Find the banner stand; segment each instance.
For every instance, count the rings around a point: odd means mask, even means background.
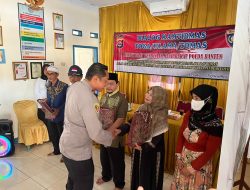
[[[243,188],[243,186],[246,190],[250,190],[250,189],[247,183],[244,181],[246,169],[247,161],[248,150],[250,138],[250,137],[249,135],[248,139],[245,149],[243,157],[243,161],[242,168],[241,176],[239,180],[234,182],[234,187],[239,185],[239,190],[242,190]]]

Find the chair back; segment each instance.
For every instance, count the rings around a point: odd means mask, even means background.
[[[224,112],[223,108],[219,107],[216,107],[215,112],[218,117],[222,120],[224,120]]]
[[[182,100],[178,101],[177,110],[179,112],[185,113],[191,110],[191,103],[190,102],[180,101]]]
[[[33,122],[38,120],[37,111],[37,105],[35,101],[31,100],[21,100],[23,101],[18,101],[13,104],[14,111],[16,114],[19,124]]]

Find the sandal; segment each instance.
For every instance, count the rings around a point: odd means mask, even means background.
[[[97,179],[96,184],[100,185],[106,182],[106,181],[103,180],[101,176],[100,178]]]

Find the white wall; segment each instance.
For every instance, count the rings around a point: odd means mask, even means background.
[[[226,115],[225,116],[224,128],[222,146],[221,152],[219,174],[217,190],[227,190],[232,189],[233,184],[235,179],[234,178],[242,157],[248,136],[250,112],[250,0],[238,0],[235,34],[234,37],[234,42],[231,67],[229,79]]]
[[[99,18],[98,9],[84,4],[79,0],[46,0],[44,6],[45,31],[46,41],[46,61],[53,61],[60,70],[60,79],[68,83],[67,72],[69,66],[73,64],[73,45],[82,45],[98,47],[98,39],[89,38],[89,32],[99,32]],[[0,46],[0,49],[5,49],[6,59],[6,64],[0,64],[0,119],[4,118],[13,119],[13,103],[18,100],[29,99],[34,99],[33,89],[35,80],[33,79],[29,79],[25,81],[13,81],[12,64],[13,61],[21,61],[19,33],[18,10],[17,2],[24,3],[26,0],[0,0],[0,26],[2,26],[3,32],[3,40],[4,46]],[[64,31],[58,33],[63,33],[65,38],[65,50],[58,49],[54,49],[54,34],[53,25],[52,14],[53,12],[63,14],[64,23]],[[78,29],[83,31],[83,37],[78,37],[72,36],[72,29]]]

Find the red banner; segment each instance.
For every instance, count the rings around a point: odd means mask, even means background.
[[[165,31],[145,32],[115,33],[114,38],[114,71],[139,73],[185,77],[221,79],[228,79],[230,69],[234,30],[234,26],[225,26],[221,27],[202,28],[187,30],[177,30]]]

